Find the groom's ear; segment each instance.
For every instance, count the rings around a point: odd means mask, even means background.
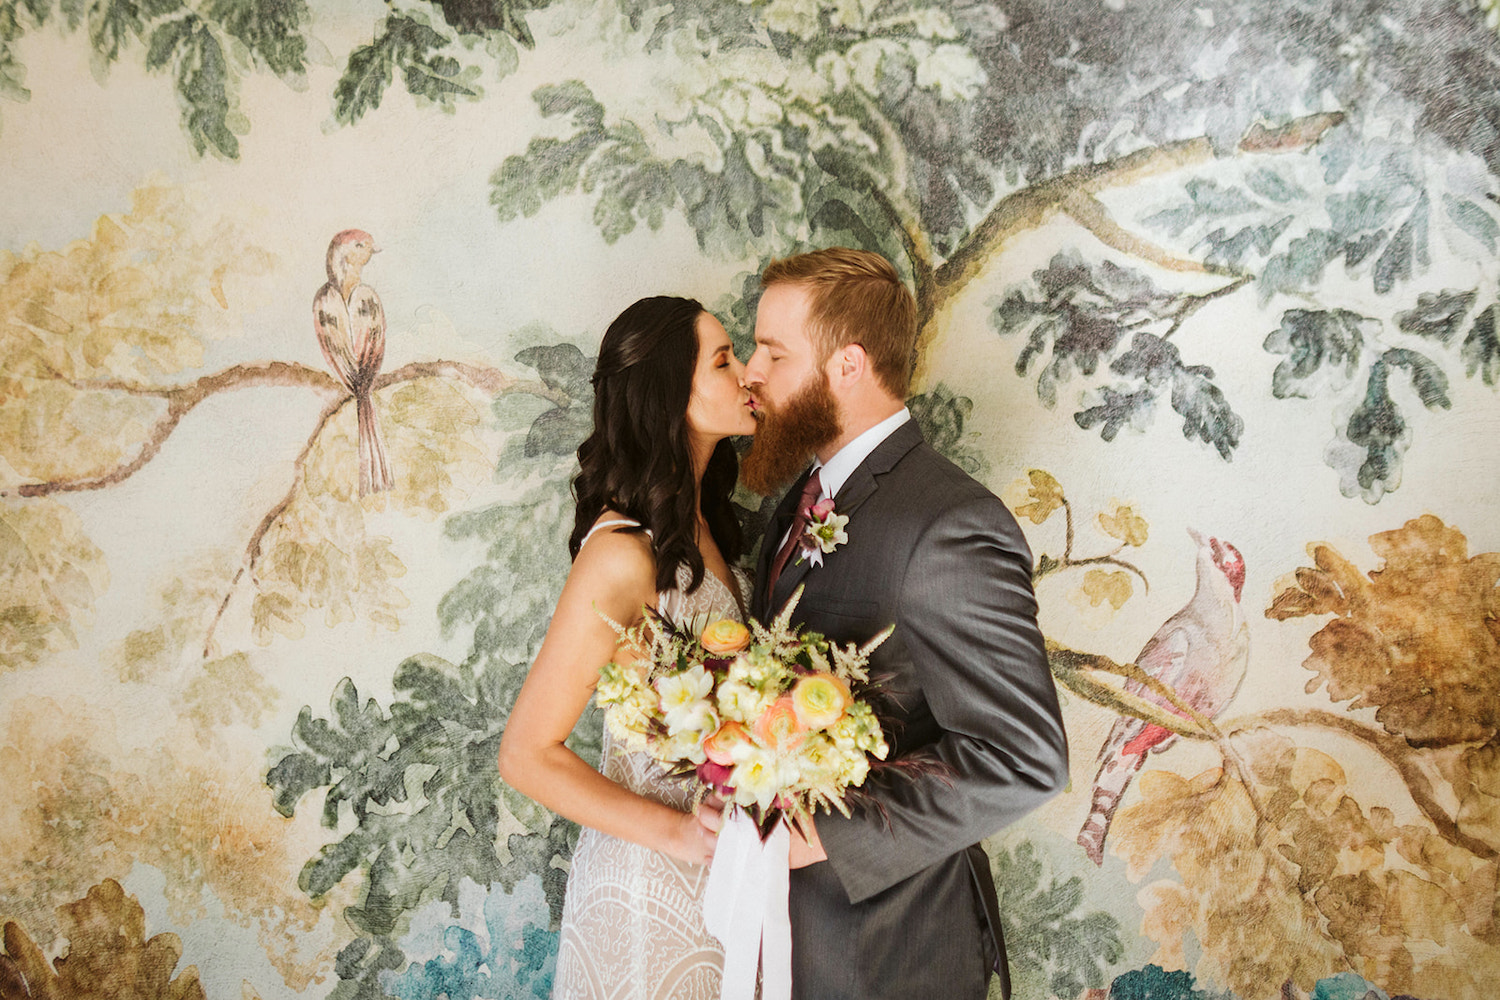
[[[827,370],[830,383],[835,386],[851,387],[869,377],[871,373],[868,356],[861,344],[852,343],[835,350],[830,357]]]

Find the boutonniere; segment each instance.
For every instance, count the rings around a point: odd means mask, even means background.
[[[833,552],[838,546],[847,542],[849,538],[845,529],[849,521],[849,516],[835,514],[833,498],[828,498],[817,503],[809,511],[809,521],[800,542],[798,562],[807,559],[812,567],[818,567],[822,565],[824,555]]]

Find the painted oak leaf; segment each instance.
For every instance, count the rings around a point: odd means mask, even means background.
[[[1050,473],[1039,469],[1033,469],[1028,472],[1029,488],[1024,481],[1019,481],[1015,487],[1018,493],[1021,487],[1026,487],[1025,500],[1012,508],[1017,516],[1027,518],[1035,524],[1041,524],[1054,512],[1063,506],[1065,499],[1062,486]]]
[[[167,932],[146,938],[144,911],[134,896],[127,896],[118,882],[110,878],[90,889],[85,898],[58,908],[60,920],[68,944],[66,953],[48,965],[43,954],[18,922],[6,922],[3,933],[5,952],[0,958],[0,997],[66,997],[72,1000],[116,1000],[123,997],[157,1000],[206,1000],[196,967],[189,966],[174,978],[173,973],[183,950],[178,936]]]
[[[1500,954],[1492,933],[1473,930],[1492,926],[1493,889],[1487,881],[1494,862],[1452,845],[1425,826],[1397,826],[1389,809],[1361,806],[1350,793],[1348,776],[1335,758],[1263,730],[1235,741],[1246,760],[1261,809],[1260,816],[1241,785],[1216,768],[1189,778],[1159,771],[1141,775],[1142,800],[1115,817],[1116,845],[1136,879],[1169,856],[1179,880],[1163,879],[1143,887],[1143,931],[1163,944],[1158,957],[1183,965],[1180,942],[1190,932],[1203,946],[1197,972],[1246,997],[1270,996],[1288,979],[1305,991],[1329,975],[1350,969],[1394,994],[1421,994],[1434,983],[1443,983],[1443,995],[1466,1000],[1487,1000],[1490,994],[1473,970],[1494,968]],[[1297,950],[1283,947],[1287,939],[1300,942]]]
[[[1243,787],[1216,768],[1189,778],[1163,771],[1144,771],[1140,776],[1141,801],[1118,812],[1113,827],[1115,850],[1125,858],[1131,878],[1139,879],[1163,858],[1170,858],[1178,878],[1153,881],[1140,894],[1147,907],[1141,926],[1168,950],[1181,938],[1160,936],[1179,930],[1194,931],[1204,950],[1196,974],[1216,981],[1245,997],[1265,996],[1265,984],[1292,981],[1308,988],[1318,979],[1344,968],[1338,945],[1321,932],[1321,914],[1302,894],[1296,870],[1256,841],[1257,816]],[[1289,939],[1300,943],[1294,950],[1284,947]]]
[[[87,612],[108,584],[109,575],[102,552],[84,535],[81,523],[74,511],[54,501],[52,500],[0,501],[0,671],[32,665],[48,652],[75,645],[73,626],[78,615]]]
[[[1316,674],[1308,689],[1326,684],[1332,700],[1349,702],[1349,709],[1376,706],[1376,719],[1391,733],[1422,747],[1493,741],[1500,730],[1500,676],[1493,667],[1500,659],[1500,552],[1468,557],[1466,536],[1428,514],[1398,529],[1370,536],[1371,549],[1384,560],[1381,567],[1364,575],[1329,545],[1312,546],[1315,567],[1298,569],[1295,584],[1280,591],[1265,615],[1274,619],[1331,614],[1335,617],[1308,641],[1312,652],[1303,665]]]
[[[1114,507],[1109,513],[1100,513],[1097,518],[1100,529],[1106,534],[1122,541],[1127,545],[1138,548],[1146,543],[1149,525],[1136,511],[1134,507],[1116,502]]]
[[[1080,590],[1080,598],[1091,607],[1098,607],[1107,602],[1114,610],[1118,610],[1133,595],[1133,586],[1129,575],[1125,572],[1091,569],[1085,573]]]

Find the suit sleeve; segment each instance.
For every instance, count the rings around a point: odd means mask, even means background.
[[[852,818],[819,815],[817,825],[826,854],[854,904],[999,831],[1061,790],[1068,781],[1067,746],[1056,692],[1036,618],[1029,549],[1013,517],[997,499],[989,495],[951,508],[930,525],[911,555],[904,578],[897,629],[940,737],[928,747],[944,765],[943,774],[885,775],[868,789],[884,809],[857,810]]]

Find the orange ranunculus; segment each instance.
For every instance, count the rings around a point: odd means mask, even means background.
[[[700,641],[705,650],[714,656],[723,657],[741,651],[749,646],[751,637],[748,629],[741,623],[727,619],[721,619],[709,625],[702,633]]]
[[[784,695],[770,705],[754,723],[754,734],[761,744],[769,749],[793,749],[801,743],[804,733],[790,696]]]
[[[733,764],[733,750],[738,745],[749,742],[749,736],[743,726],[736,722],[730,721],[720,726],[718,730],[706,739],[702,745],[707,758],[715,764],[729,766]]]
[[[841,678],[831,673],[821,672],[803,678],[797,682],[790,696],[798,721],[803,728],[810,730],[821,730],[837,721],[843,714],[852,700],[848,684]]]

